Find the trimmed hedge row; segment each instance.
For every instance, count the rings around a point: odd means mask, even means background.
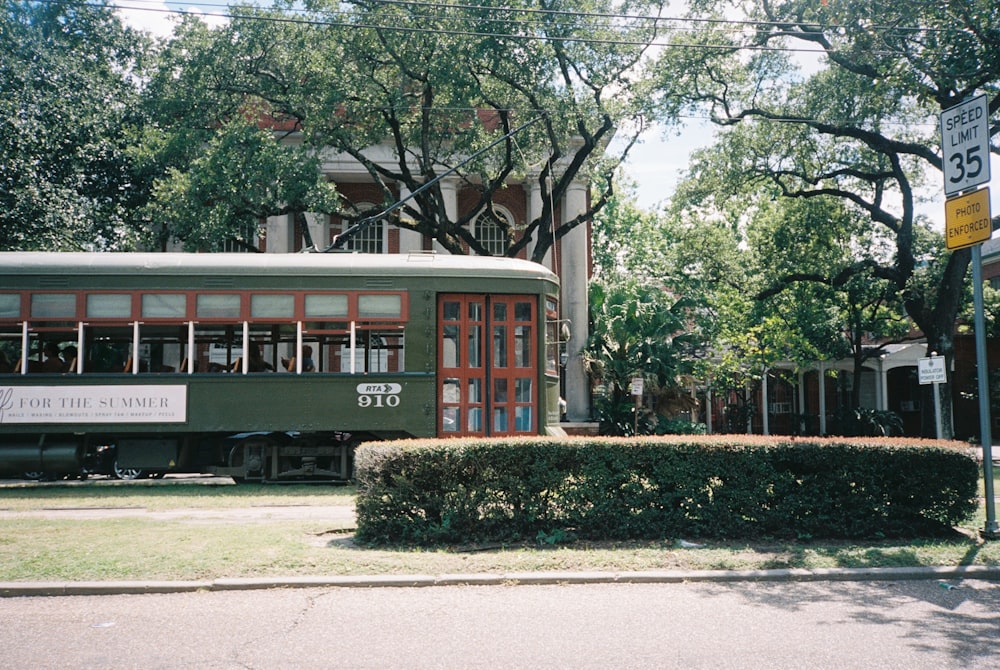
[[[356,454],[358,540],[375,544],[432,544],[521,541],[570,533],[576,538],[610,540],[688,537],[873,538],[937,533],[968,518],[975,511],[979,472],[976,460],[956,443],[911,440],[764,438],[752,436],[672,436],[657,438],[558,438],[394,441],[361,445]]]

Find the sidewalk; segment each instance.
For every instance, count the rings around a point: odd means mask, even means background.
[[[287,588],[406,588],[463,585],[472,586],[562,585],[607,583],[664,584],[688,582],[777,582],[931,580],[943,581],[969,579],[1000,581],[1000,566],[960,566],[953,567],[793,569],[755,570],[675,570],[632,572],[558,572],[479,574],[298,577],[280,578],[239,578],[190,581],[32,582],[0,582],[0,597],[18,597],[137,594],[161,594],[205,591],[209,592]]]

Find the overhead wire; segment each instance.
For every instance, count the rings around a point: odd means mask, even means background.
[[[506,39],[518,41],[558,41],[569,43],[692,49],[767,51],[817,54],[829,53],[828,49],[756,44],[714,44],[703,42],[688,43],[652,40],[637,40],[575,36],[494,32],[355,21],[350,19],[362,15],[358,10],[331,11],[330,16],[343,16],[345,20],[330,20],[306,9],[247,6],[253,9],[272,13],[268,15],[240,13],[232,6],[207,2],[193,2],[190,6],[200,8],[225,8],[225,12],[209,14],[220,18],[306,25],[467,37]],[[745,33],[747,28],[786,28],[791,22],[762,21],[741,19],[632,15],[525,8],[497,7],[404,0],[370,0],[372,4],[388,6],[440,9],[455,9],[535,16],[561,16],[629,22],[628,26],[594,23],[594,28],[617,29],[645,27],[634,25],[641,22],[650,23],[649,30],[667,33],[683,30],[670,24],[731,25],[733,34]],[[139,0],[127,0],[111,5],[121,10],[201,17],[207,16],[203,11],[151,6]],[[882,26],[874,24],[863,27],[869,31],[891,31],[897,34],[939,32],[947,29],[910,26]],[[47,3],[74,6],[104,6],[87,0],[38,0]],[[540,21],[521,21],[487,16],[484,20],[500,23],[516,23],[521,26],[547,26]],[[436,14],[414,14],[410,18],[444,21],[468,20],[468,17],[449,17]],[[810,29],[842,31],[846,26],[805,22]],[[804,37],[808,35],[782,31],[773,36],[786,37]],[[895,51],[869,50],[871,55],[892,55]]]

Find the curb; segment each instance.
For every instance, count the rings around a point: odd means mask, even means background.
[[[770,570],[678,570],[631,572],[552,572],[528,573],[418,575],[351,576],[264,578],[224,578],[200,581],[119,581],[97,582],[0,582],[0,597],[25,597],[185,593],[201,591],[210,592],[257,590],[284,588],[382,588],[452,586],[615,584],[778,582],[929,580],[979,579],[1000,581],[1000,566],[959,566],[953,567],[776,569]]]

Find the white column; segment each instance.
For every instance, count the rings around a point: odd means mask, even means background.
[[[706,388],[705,398],[706,396],[706,427],[708,435],[713,433],[712,409],[713,407],[712,398],[712,391],[710,386]]]
[[[294,215],[282,215],[267,218],[265,226],[266,244],[268,253],[289,253],[294,250],[296,233]],[[325,244],[321,245],[319,240],[314,240],[318,246],[325,247]]]
[[[544,204],[542,196],[542,190],[537,180],[537,175],[533,175],[526,183],[526,188],[528,201],[527,202],[526,224],[530,223],[542,213]],[[539,234],[537,230],[533,236],[532,240],[527,247],[528,258],[531,258],[538,243]],[[552,250],[550,246],[541,263],[554,271],[556,271],[552,263]]]
[[[884,353],[878,360],[878,409],[885,411],[889,409],[888,398],[888,382],[887,378],[888,374],[885,363],[886,361]]]
[[[326,248],[330,242],[330,229],[329,216],[325,214],[310,213],[306,213],[305,216],[311,237],[314,245],[320,251]]]
[[[404,254],[412,252],[420,252],[423,248],[422,241],[422,237],[418,232],[403,227],[399,227],[400,239],[400,253]],[[400,189],[399,198],[402,199],[409,196],[411,191],[406,187],[400,184]],[[401,209],[400,214],[401,218],[406,216]]]
[[[442,196],[446,215],[450,222],[458,220],[458,179],[449,177],[441,180],[440,184],[440,189]],[[432,243],[432,249],[439,254],[447,253],[444,247],[436,239]]]
[[[561,239],[560,275],[562,284],[562,317],[570,321],[571,337],[567,345],[567,359],[565,372],[567,411],[567,418],[570,422],[590,420],[590,392],[589,383],[583,367],[582,353],[588,338],[588,299],[587,295],[589,234],[586,224],[581,224]],[[575,181],[568,190],[563,203],[562,213],[563,223],[571,220],[584,212],[587,205],[587,190],[584,184]]]

